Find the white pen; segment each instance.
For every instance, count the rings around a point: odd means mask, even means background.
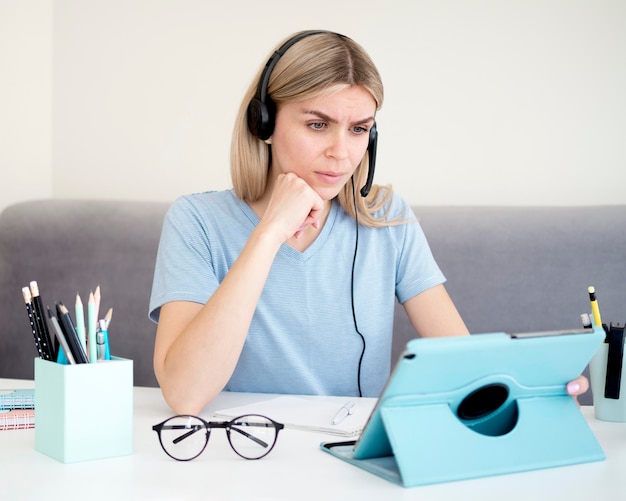
[[[349,401],[341,407],[333,419],[332,424],[334,425],[338,424],[342,421],[348,416],[352,414],[355,406],[355,402]]]

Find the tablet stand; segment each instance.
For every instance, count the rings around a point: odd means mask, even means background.
[[[604,460],[605,455],[572,397],[563,395],[534,398],[523,398],[512,402],[481,432],[463,423],[446,402],[425,404],[408,397],[392,397],[380,407],[383,424],[393,451],[391,456],[356,460],[352,456],[353,445],[323,444],[323,448],[332,454],[372,473],[407,487],[588,462]],[[498,429],[505,430],[512,425],[511,431],[499,434]],[[488,429],[495,430],[493,436]]]
[[[369,449],[376,452],[356,458],[354,443],[324,443],[322,449],[352,464],[407,487],[603,460],[605,456],[574,399],[565,392],[565,383],[576,377],[556,369],[558,363],[573,365],[573,371],[581,370],[604,337],[600,329],[587,334],[518,340],[513,340],[503,334],[483,334],[472,340],[418,340],[407,348],[410,360],[402,360],[392,380],[397,385],[388,387],[379,401],[377,419],[369,423],[377,432],[369,435],[382,447]],[[424,354],[433,346],[445,348],[442,356],[432,357],[433,365],[429,366]]]
[[[573,464],[604,459],[604,454],[572,397],[566,396],[521,399],[510,404],[518,409],[517,419],[509,433],[492,436],[475,431],[459,420],[447,404],[414,405],[404,397],[391,398],[382,408],[382,419],[390,441],[402,485],[411,486]],[[501,424],[491,423],[496,427]]]

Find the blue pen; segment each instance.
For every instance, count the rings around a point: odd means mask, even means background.
[[[97,338],[97,360],[100,361],[104,360],[105,353],[104,344],[104,334],[101,330],[97,332],[96,340]]]
[[[108,337],[108,328],[107,326],[108,322],[104,319],[99,320],[99,330],[97,339],[98,355],[98,360],[111,360],[110,351]]]

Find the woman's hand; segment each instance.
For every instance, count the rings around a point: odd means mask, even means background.
[[[575,380],[570,382],[566,385],[566,389],[567,393],[573,397],[578,401],[577,397],[585,393],[589,388],[589,381],[585,376],[581,375]]]
[[[324,202],[321,198],[303,179],[292,173],[278,175],[273,186],[272,195],[262,217],[262,223],[279,229],[283,242],[293,236],[299,237],[308,225],[320,228],[320,220],[324,207]]]

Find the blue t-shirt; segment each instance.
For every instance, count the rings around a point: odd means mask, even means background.
[[[357,372],[363,344],[356,330],[352,310],[351,274],[357,236],[355,220],[343,210],[337,201],[333,201],[329,216],[316,239],[303,253],[284,243],[277,253],[258,304],[237,366],[225,389],[234,391],[334,395],[358,395]],[[389,375],[395,297],[402,303],[425,290],[444,282],[444,277],[434,260],[424,235],[409,206],[401,197],[394,195],[390,218],[401,217],[410,220],[405,224],[375,228],[359,226],[353,290],[356,324],[366,343],[361,372],[362,395],[378,397]],[[208,192],[181,197],[170,208],[165,218],[158,252],[150,306],[150,318],[157,323],[161,304],[178,300],[206,303],[232,266],[259,220],[248,204],[237,197],[232,190]]]

